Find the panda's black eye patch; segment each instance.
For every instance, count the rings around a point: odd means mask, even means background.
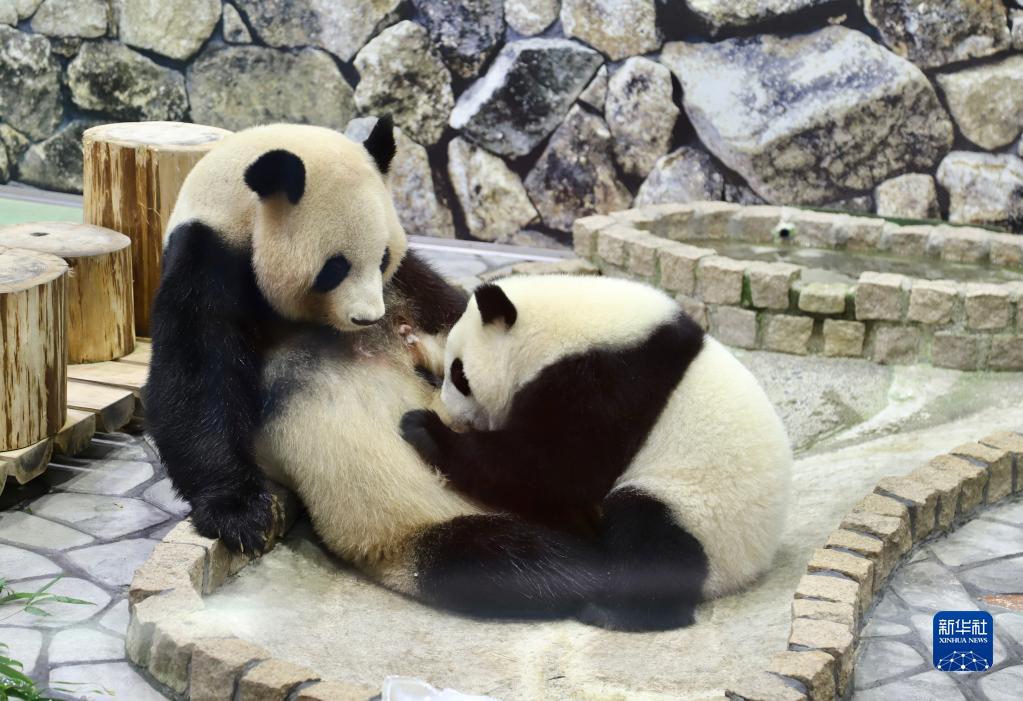
[[[385,249],[385,250],[380,266],[381,273],[385,272],[389,265],[390,261],[390,254],[389,249]]]
[[[459,357],[452,362],[450,370],[450,375],[452,383],[464,396],[471,396],[471,389],[468,380],[464,372],[463,363]]]
[[[313,291],[319,293],[326,293],[338,287],[348,275],[351,269],[351,264],[342,254],[331,258],[326,262],[317,276],[312,288]]]

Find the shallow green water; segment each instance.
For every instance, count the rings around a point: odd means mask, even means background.
[[[59,221],[82,222],[82,210],[80,206],[61,205],[25,200],[0,197],[0,226],[5,225],[36,221]]]

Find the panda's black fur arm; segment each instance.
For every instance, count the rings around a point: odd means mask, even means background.
[[[402,260],[401,264],[391,279],[391,284],[413,308],[415,329],[430,334],[437,334],[449,330],[463,313],[467,303],[467,296],[460,290],[450,284],[426,262],[410,249]]]
[[[504,429],[490,431],[453,432],[432,412],[411,412],[402,422],[402,433],[424,458],[448,477],[456,489],[491,507],[536,515],[545,519],[565,510],[599,502],[636,456],[688,366],[702,348],[703,332],[688,317],[680,316],[631,347],[615,349],[598,348],[559,360],[545,369],[517,393]]]
[[[248,251],[232,251],[215,231],[199,222],[184,222],[172,233],[164,255],[163,273],[152,311],[153,356],[145,396],[148,427],[177,491],[191,503],[193,523],[202,536],[221,537],[230,548],[249,552],[261,550],[272,522],[271,501],[261,472],[252,459],[251,448],[260,413],[259,367],[263,328],[274,316],[256,284]]]

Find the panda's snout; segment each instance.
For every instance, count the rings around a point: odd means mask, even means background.
[[[369,319],[354,317],[350,319],[351,323],[358,326],[370,326],[375,324],[382,320],[382,316],[373,319]]]

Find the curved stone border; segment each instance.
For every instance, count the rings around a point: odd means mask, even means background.
[[[181,620],[188,615],[204,609],[203,597],[217,590],[229,576],[236,574],[256,558],[230,554],[220,540],[204,538],[196,533],[187,518],[170,531],[135,575],[129,590],[130,619],[126,641],[127,655],[134,664],[144,669],[175,698],[200,701],[365,701],[379,694],[379,690],[343,683],[321,681],[315,672],[295,664],[273,658],[268,650],[227,634],[200,637]],[[275,525],[269,550],[290,530],[301,506],[290,491],[274,486]]]
[[[881,253],[912,258],[1001,267],[1023,272],[1023,236],[995,233],[977,228],[923,225],[900,226],[883,219],[771,206],[741,206],[716,201],[686,204],[658,205],[578,219],[572,230],[576,254],[598,265],[605,274],[622,275],[646,281],[674,294],[684,309],[715,336],[731,346],[803,355],[814,354],[836,357],[863,357],[884,364],[931,363],[936,366],[964,370],[1023,370],[1023,281],[995,284],[917,279],[897,274],[863,272],[855,285],[801,282],[803,266],[733,259],[685,242],[733,241],[754,244],[777,243],[780,238],[792,246]]]
[[[886,477],[846,515],[839,527],[829,535],[823,547],[815,551],[796,590],[792,604],[792,625],[787,649],[774,656],[765,671],[751,676],[727,691],[728,698],[746,701],[830,701],[844,696],[850,687],[860,625],[890,576],[918,544],[930,538],[941,536],[973,517],[979,508],[1023,492],[1023,434],[1005,431],[956,448],[901,477]]]

